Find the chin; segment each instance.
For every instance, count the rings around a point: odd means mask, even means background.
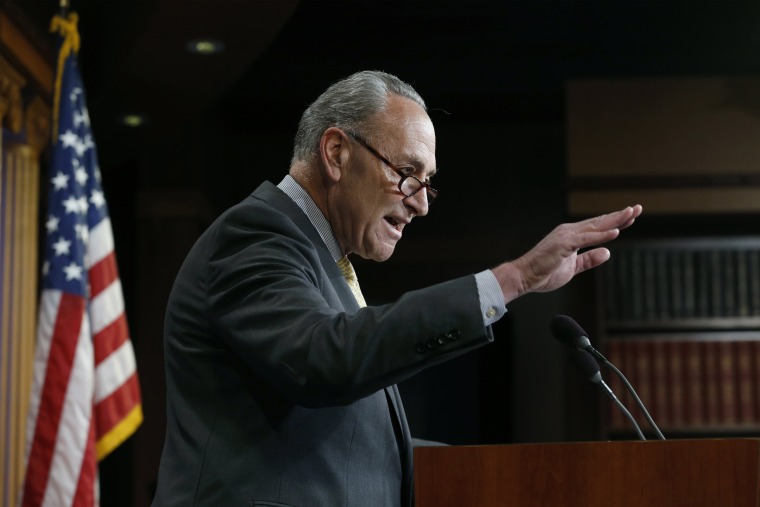
[[[380,249],[375,249],[365,252],[365,254],[359,254],[362,258],[370,260],[377,262],[383,262],[389,259],[395,251],[395,247],[386,246]]]

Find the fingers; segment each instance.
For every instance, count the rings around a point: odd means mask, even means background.
[[[642,206],[638,204],[634,206],[630,206],[618,211],[588,219],[577,223],[581,232],[588,232],[605,233],[615,231],[614,236],[606,239],[614,239],[617,235],[618,231],[630,227],[642,212]]]
[[[619,231],[631,226],[634,222],[641,214],[643,210],[642,206],[637,204],[609,214],[600,216],[590,219],[595,230],[586,232],[581,235],[586,241],[586,246],[603,243],[614,239],[619,235]],[[596,267],[607,261],[610,257],[610,252],[605,248],[596,248],[579,254],[576,260],[576,274]]]
[[[581,253],[579,253],[576,260],[576,274],[597,267],[610,259],[610,251],[606,248],[597,248]]]
[[[569,224],[564,224],[558,227],[556,239],[561,243],[566,240],[565,247],[575,251],[608,242],[617,238],[621,230],[629,227],[642,212],[642,207],[638,205],[627,207],[618,211]]]
[[[631,217],[627,219],[624,223],[621,224],[618,228],[622,230],[632,225],[637,217],[640,216],[643,210],[642,206],[638,204],[630,208],[632,212]]]
[[[590,219],[601,230],[605,230],[614,228],[623,229],[632,225],[636,218],[641,215],[643,209],[641,205],[637,204],[609,214],[603,215]]]

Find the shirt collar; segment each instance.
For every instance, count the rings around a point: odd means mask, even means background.
[[[301,208],[307,216],[312,224],[316,229],[336,262],[343,256],[336,238],[329,223],[310,195],[300,185],[296,180],[287,174],[277,186]]]

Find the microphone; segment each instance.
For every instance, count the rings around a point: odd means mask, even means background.
[[[640,440],[646,440],[644,435],[639,426],[629,411],[615,395],[611,389],[603,380],[600,371],[599,365],[592,355],[585,351],[574,351],[569,353],[570,357],[572,361],[586,379],[600,387],[620,409],[633,426]]]
[[[584,351],[577,351],[568,353],[573,363],[583,376],[589,381],[596,384],[603,383],[598,363],[590,354]]]
[[[665,438],[646,409],[633,387],[619,369],[618,369],[591,345],[588,335],[578,323],[570,317],[563,315],[557,315],[552,320],[550,326],[552,333],[557,340],[579,351],[584,351],[589,353],[600,362],[612,370],[623,382],[626,388],[631,394],[647,420],[659,439],[665,440]]]
[[[585,330],[573,319],[564,315],[557,315],[551,321],[550,326],[552,333],[557,340],[579,351],[584,351],[589,353],[598,361],[605,365],[609,363],[606,358],[592,346]]]

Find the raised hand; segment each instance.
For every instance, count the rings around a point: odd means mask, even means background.
[[[529,292],[547,292],[562,287],[577,274],[600,265],[609,259],[610,253],[606,248],[601,247],[579,252],[582,249],[602,244],[616,238],[622,229],[629,227],[642,212],[642,206],[636,205],[612,213],[599,216],[578,222],[563,224],[557,227],[529,251],[517,259],[500,265],[493,269],[507,302]]]

